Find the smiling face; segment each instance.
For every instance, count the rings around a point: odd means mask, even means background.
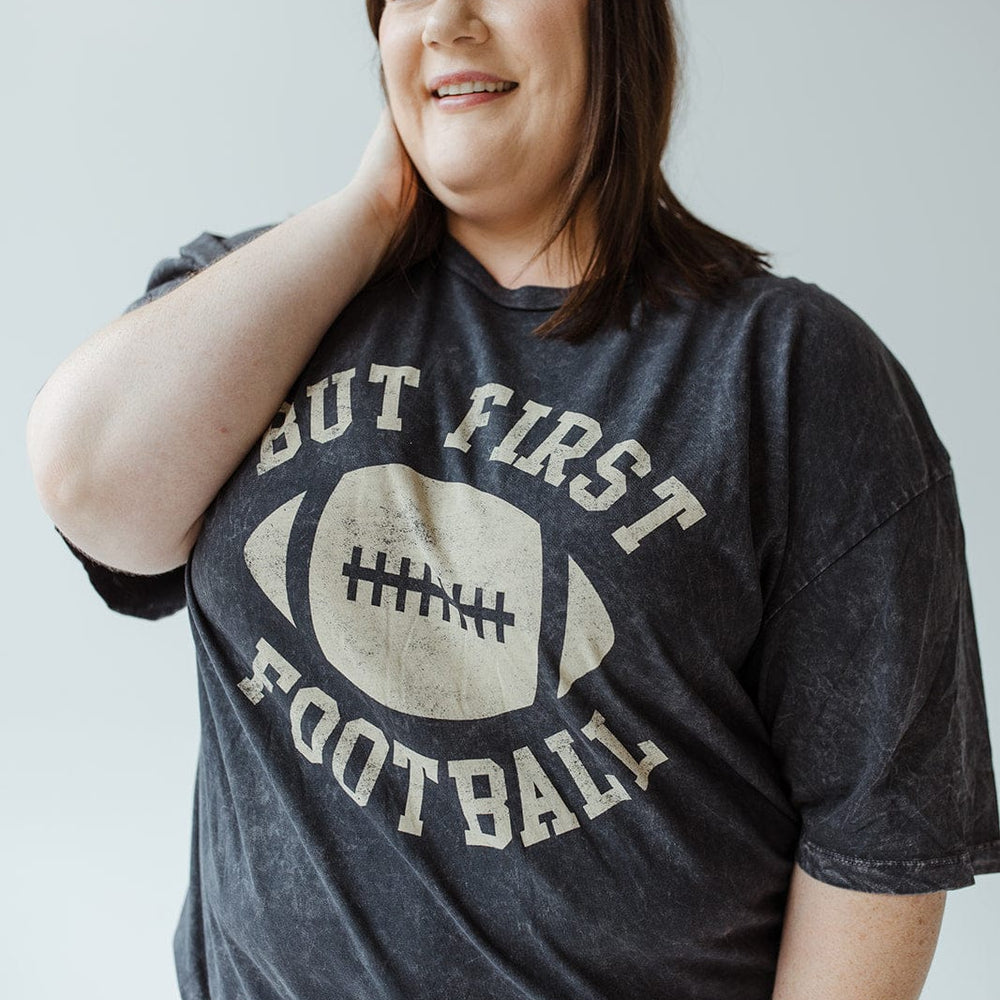
[[[390,107],[403,144],[433,194],[446,206],[451,229],[457,219],[517,227],[546,226],[578,153],[588,78],[588,0],[387,0],[379,28],[379,45]]]

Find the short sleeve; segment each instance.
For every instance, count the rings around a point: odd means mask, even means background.
[[[126,615],[148,619],[158,619],[172,614],[185,606],[185,567],[181,566],[162,574],[150,575],[135,575],[103,565],[90,557],[64,538],[69,548],[84,567],[91,584],[110,609]],[[250,241],[272,227],[267,225],[226,237],[206,231],[179,249],[178,255],[160,260],[153,269],[144,294],[125,309],[127,313],[161,297],[232,250]]]
[[[1000,836],[983,687],[964,552],[964,541],[953,477],[947,473],[902,503],[871,531],[823,568],[765,620],[758,642],[760,661],[760,705],[791,799],[802,819],[797,861],[807,873],[822,881],[858,891],[893,893],[930,892],[970,885],[977,874],[1000,870]]]
[[[185,567],[181,566],[162,574],[150,575],[137,575],[105,566],[81,551],[60,533],[69,548],[81,563],[86,571],[90,583],[111,610],[129,616],[153,620],[168,616],[182,609],[186,603],[185,580]]]

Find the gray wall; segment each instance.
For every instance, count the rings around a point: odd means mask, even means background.
[[[5,654],[0,731],[0,977],[0,992],[14,1000],[73,996],[82,1000],[167,1000],[176,996],[169,943],[185,885],[197,723],[192,651],[183,616],[153,626],[105,612],[36,504],[21,443],[30,399],[58,361],[141,292],[152,264],[204,229],[225,233],[287,217],[345,183],[378,112],[375,63],[360,1],[180,0],[172,4],[5,0],[0,57],[3,327],[4,509],[9,526],[2,607]],[[682,9],[689,46],[689,81],[669,171],[681,196],[711,223],[776,253],[774,270],[816,282],[847,302],[868,321],[909,369],[954,459],[963,505],[989,706],[1000,745],[1000,636],[997,526],[1000,332],[998,126],[1000,7],[992,0],[840,0],[837,4],[806,0],[688,0]],[[988,1000],[1000,973],[1000,876],[950,897],[940,949],[924,997]]]

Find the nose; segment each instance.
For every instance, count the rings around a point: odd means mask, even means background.
[[[422,42],[429,47],[468,44],[481,44],[488,38],[489,32],[486,25],[479,15],[479,3],[468,0],[433,0],[427,14],[422,35]]]

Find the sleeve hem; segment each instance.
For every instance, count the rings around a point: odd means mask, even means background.
[[[819,881],[855,891],[892,894],[918,894],[961,888],[974,884],[976,875],[1000,872],[1000,840],[973,846],[952,856],[914,860],[880,860],[857,858],[822,848],[806,839],[801,839],[795,860],[806,873]]]
[[[157,620],[175,613],[186,605],[186,564],[162,574],[147,576],[131,574],[101,564],[78,548],[56,528],[57,532],[85,569],[91,585],[110,610],[128,616],[151,620]]]

